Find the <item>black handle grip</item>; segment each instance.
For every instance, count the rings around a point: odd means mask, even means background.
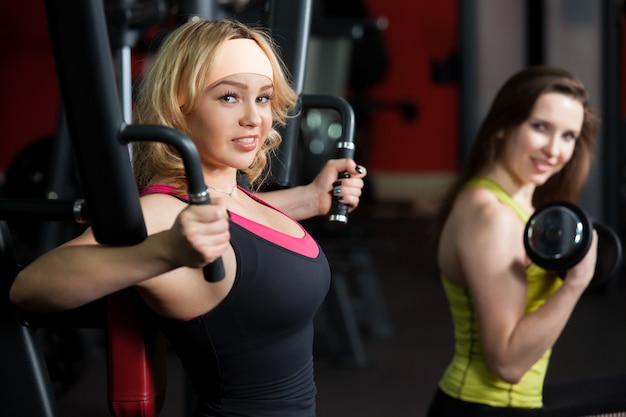
[[[346,224],[348,221],[348,205],[341,203],[337,196],[332,196],[331,211],[330,209],[329,219],[331,222],[342,223]],[[347,158],[352,159],[354,154],[354,142],[338,142],[338,154],[337,158]],[[341,172],[338,176],[339,180],[350,177],[349,172]]]
[[[207,265],[203,268],[205,280],[209,282],[217,282],[222,280],[225,276],[225,271],[223,261],[220,256],[211,263]],[[190,194],[190,202],[193,204],[210,204],[210,198],[208,188],[204,193],[196,194],[192,197]]]

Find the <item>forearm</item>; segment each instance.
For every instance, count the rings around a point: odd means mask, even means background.
[[[524,316],[511,334],[502,352],[495,361],[494,367],[498,369],[498,373],[510,381],[518,381],[545,353],[548,349],[552,348],[562,333],[582,293],[582,290],[564,285],[558,290],[538,309]]]
[[[299,186],[282,190],[258,193],[258,197],[297,220],[303,220],[320,215],[325,214],[321,212],[319,201],[319,197],[315,191],[311,189],[309,185],[304,186]]]
[[[34,261],[19,273],[11,289],[10,296],[12,301],[27,311],[38,312],[65,310],[75,308],[168,271],[175,267],[163,250],[164,233],[158,233],[131,247],[109,247],[97,245],[78,245],[62,246],[43,255]]]
[[[260,193],[259,197],[299,221],[314,217],[329,214],[332,204],[333,196],[339,198],[343,204],[348,205],[348,212],[354,210],[359,204],[362,191],[364,185],[363,178],[368,174],[363,166],[357,166],[352,159],[332,159],[327,161],[323,168],[312,182],[306,185],[270,192]],[[339,179],[340,173],[347,173],[347,176],[343,176]]]

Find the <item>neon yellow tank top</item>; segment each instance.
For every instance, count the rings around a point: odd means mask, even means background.
[[[538,408],[543,406],[542,390],[551,351],[549,350],[527,371],[519,383],[513,384],[503,381],[494,374],[487,363],[480,346],[476,313],[472,299],[466,287],[455,284],[442,275],[441,278],[451,311],[454,328],[455,344],[455,352],[452,360],[439,383],[440,389],[452,397],[466,401],[500,407]],[[532,264],[526,270],[528,286],[526,313],[532,312],[541,306],[561,285],[561,280],[553,273]],[[482,187],[491,190],[499,200],[516,212],[522,222],[526,223],[530,217],[497,183],[485,178],[479,178],[469,182],[467,187]]]

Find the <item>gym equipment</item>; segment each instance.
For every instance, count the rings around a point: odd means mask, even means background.
[[[304,76],[311,22],[311,13],[313,0],[271,0],[269,4],[268,20],[267,25],[280,47],[283,60],[290,72],[294,89],[300,96],[303,91]],[[270,182],[275,183],[282,187],[296,186],[297,175],[295,163],[297,153],[299,130],[298,118],[290,117],[284,127],[278,129],[283,139],[278,148],[276,153],[272,158],[270,177]],[[289,115],[297,115],[301,108],[295,108]]]
[[[200,158],[196,148],[191,139],[179,131],[175,129],[157,125],[125,125],[120,132],[120,141],[127,144],[136,141],[155,141],[165,143],[175,148],[179,154],[184,163],[184,168],[188,186],[188,190],[187,195],[190,203],[195,204],[210,204],[210,197],[208,189],[204,182]],[[213,262],[204,267],[206,281],[216,282],[224,278],[225,274],[222,258],[218,258]]]
[[[106,172],[106,186],[84,187],[85,198],[90,208],[94,236],[99,243],[114,245],[127,245],[137,243],[146,238],[146,232],[140,207],[138,191],[134,185],[132,170],[126,145],[133,141],[161,141],[175,147],[185,162],[185,169],[188,176],[190,202],[197,204],[210,203],[208,188],[204,185],[200,167],[199,157],[192,142],[178,131],[162,126],[138,126],[125,124],[119,100],[111,86],[116,86],[110,49],[106,35],[107,31],[102,4],[97,2],[62,5],[57,2],[47,1],[46,6],[49,19],[49,29],[60,84],[63,95],[73,147],[78,155],[77,166],[81,178],[102,178]],[[223,266],[219,258],[209,266],[212,273],[205,274],[211,282],[223,278]],[[86,35],[95,48],[87,47],[81,43]],[[85,88],[74,88],[76,79],[83,79]],[[82,62],[84,66],[75,66],[74,62]],[[126,234],[117,231],[126,229]],[[83,111],[86,106],[91,111]],[[89,141],[82,139],[91,137]]]
[[[354,111],[349,103],[343,98],[338,96],[311,94],[306,94],[301,96],[302,108],[329,109],[333,109],[337,111],[341,118],[342,133],[340,137],[337,141],[335,158],[353,158],[355,146],[354,141],[355,119]],[[328,218],[330,222],[344,223],[348,223],[348,209],[347,205],[340,203],[337,197],[333,197],[330,213]],[[338,179],[345,178],[346,173],[339,173]]]
[[[524,236],[524,245],[529,258],[536,264],[545,269],[562,273],[564,278],[565,271],[577,264],[586,254],[589,249],[592,239],[592,229],[596,230],[598,237],[598,254],[594,276],[590,284],[590,288],[597,287],[605,283],[616,274],[622,262],[622,248],[620,240],[616,233],[603,223],[591,219],[581,207],[566,201],[553,201],[539,208],[530,218],[525,227]]]
[[[208,203],[209,197],[201,175],[192,172],[199,167],[199,158],[190,141],[171,129],[125,125],[115,87],[112,59],[109,50],[103,3],[98,0],[82,0],[64,1],[47,0],[45,4],[53,50],[69,129],[85,199],[74,202],[55,201],[33,202],[1,202],[0,211],[6,218],[16,213],[30,219],[82,221],[88,216],[96,238],[101,244],[128,245],[140,243],[147,235],[133,178],[127,147],[129,141],[145,139],[144,134],[171,144],[181,152],[189,178],[189,194],[194,204]],[[33,339],[33,331],[38,328],[58,326],[93,327],[106,327],[108,332],[108,350],[109,407],[114,416],[156,416],[161,406],[165,391],[164,339],[151,322],[143,318],[140,305],[133,290],[124,290],[74,311],[51,315],[23,315],[12,306],[6,296],[3,317],[12,333],[2,338],[12,341],[5,353],[12,363],[8,375],[20,375],[19,394],[3,399],[0,409],[2,415],[54,416],[55,412],[49,379]],[[4,269],[11,275],[6,280],[6,294],[17,272],[15,260],[14,267]],[[35,400],[22,399],[21,395],[34,396]],[[26,374],[23,370],[33,368],[33,372]]]
[[[56,404],[49,375],[45,370],[46,366],[42,352],[37,347],[34,336],[33,331],[20,323],[10,302],[8,296],[3,296],[0,300],[0,336],[3,342],[3,357],[2,366],[4,379],[0,385],[2,392],[0,407],[0,414],[8,416],[31,415],[35,417],[54,417]],[[8,294],[10,286],[19,270],[15,256],[13,244],[10,238],[9,229],[5,221],[0,221],[0,287],[3,291],[3,295]]]

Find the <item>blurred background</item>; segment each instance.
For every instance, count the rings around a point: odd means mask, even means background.
[[[354,111],[355,160],[369,169],[363,202],[344,228],[329,227],[322,218],[306,223],[329,256],[335,284],[317,319],[316,370],[319,392],[319,416],[422,416],[452,351],[452,330],[447,307],[429,247],[428,228],[439,199],[465,157],[480,122],[498,87],[514,72],[528,65],[545,64],[561,66],[580,76],[590,91],[592,104],[603,119],[596,156],[581,204],[591,215],[612,227],[623,241],[626,231],[625,56],[624,2],[612,0],[456,0],[421,1],[373,0],[254,1],[153,1],[164,14],[144,24],[125,24],[118,14],[143,2],[105,0],[111,46],[117,70],[128,71],[130,95],[161,36],[194,10],[211,17],[233,17],[251,24],[272,25],[290,64],[297,38],[305,30],[304,67],[291,69],[300,93],[334,95],[345,98]],[[44,6],[41,0],[6,1],[2,5],[0,87],[0,198],[74,198],[81,194],[69,147]],[[626,376],[626,331],[623,275],[621,271],[603,287],[585,295],[556,347],[548,376],[549,382],[596,376]],[[105,336],[102,329],[47,329],[40,329],[37,342],[44,354],[61,417],[108,416]],[[341,117],[334,110],[305,107],[291,142],[295,147],[293,164],[278,186],[290,186],[310,180],[326,159],[334,157],[342,130]],[[79,232],[79,227],[24,220],[9,222],[19,263],[23,264]],[[168,394],[163,415],[185,416],[187,399],[186,381],[176,358],[168,357]],[[307,13],[308,31],[287,21],[291,13],[302,14],[302,4],[311,4]],[[0,369],[2,392],[11,392],[11,379]]]

